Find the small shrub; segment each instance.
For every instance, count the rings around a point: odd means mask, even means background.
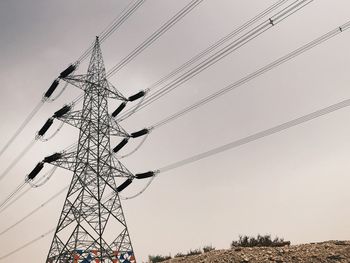
[[[199,249],[194,249],[196,250],[191,250],[186,254],[187,256],[198,255],[202,253],[203,252]]]
[[[152,263],[154,263],[163,262],[163,261],[171,259],[171,257],[169,256],[163,256],[159,255],[153,256],[150,255],[149,257],[149,261]]]
[[[274,247],[281,246],[290,245],[290,241],[285,241],[283,240],[285,239],[276,237],[276,238],[272,240],[270,235],[266,235],[262,236],[263,235],[259,235],[255,238],[256,237],[243,236],[239,236],[239,240],[237,241],[233,241],[231,244],[231,248],[238,247]]]
[[[178,252],[180,253],[175,254],[174,258],[185,257],[186,255],[182,253]]]
[[[176,258],[190,256],[202,254],[202,251],[199,249],[192,250],[192,249],[185,254],[178,252],[180,253],[175,254],[174,258]]]
[[[209,246],[204,246],[203,249],[204,254],[205,253],[215,250],[215,249],[216,248],[211,245],[207,245]]]

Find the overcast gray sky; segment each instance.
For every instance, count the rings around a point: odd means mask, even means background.
[[[240,234],[252,235],[269,233],[297,243],[350,238],[349,184],[350,127],[349,120],[350,109],[346,108],[318,119],[249,144],[160,175],[146,192],[138,198],[122,202],[136,255],[139,260],[145,260],[149,254],[174,254],[210,244],[218,248],[226,248]],[[284,122],[350,97],[350,54],[349,50],[350,32],[344,33],[195,111],[153,132],[140,150],[122,161],[133,173],[152,170]],[[1,126],[0,147],[4,145],[24,119],[35,106],[58,73],[78,58],[94,39],[118,14],[129,2],[125,0],[78,0],[72,1],[34,0],[30,1],[2,0],[0,4],[0,120]],[[350,20],[349,12],[350,4],[347,0],[316,0],[280,24],[189,81],[149,107],[121,123],[126,130],[133,131],[150,125],[216,91],[313,39]],[[206,0],[110,80],[126,97],[148,86],[276,1],[268,0]],[[101,46],[107,70],[118,62],[169,18],[190,1],[186,0],[149,0]],[[63,195],[23,223],[0,237],[1,256],[56,226],[65,199]],[[48,143],[39,142],[32,149],[0,184],[0,200],[4,199],[24,179],[26,174],[45,156],[62,149],[78,139],[78,131],[65,125],[61,132]],[[0,215],[0,231],[19,219],[71,181],[72,174],[60,169],[45,186],[30,191],[26,196]],[[29,142],[51,114],[81,93],[75,88],[70,86],[57,101],[45,105],[15,142],[0,159],[2,172],[8,165]],[[2,262],[44,262],[52,239],[51,234]],[[138,182],[124,192],[129,195],[141,190],[145,182]],[[138,144],[135,140],[125,151],[131,150]],[[86,68],[85,64],[78,69],[82,74]],[[119,103],[111,101],[111,110]]]

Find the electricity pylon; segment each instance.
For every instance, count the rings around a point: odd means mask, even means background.
[[[46,261],[48,263],[55,263],[72,262],[77,263],[98,262],[102,263],[106,262],[121,263],[136,262],[126,222],[118,193],[118,189],[116,180],[121,177],[127,179],[124,184],[128,184],[134,177],[113,155],[110,145],[110,135],[117,135],[126,136],[125,132],[112,118],[108,113],[108,98],[125,99],[107,80],[98,38],[96,38],[87,74],[60,77],[65,81],[76,86],[84,91],[83,106],[81,111],[71,111],[58,119],[80,129],[79,138],[76,150],[59,153],[46,158],[45,162],[73,171],[73,176]]]

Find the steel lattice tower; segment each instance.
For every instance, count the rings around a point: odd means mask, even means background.
[[[78,144],[75,151],[59,153],[61,158],[49,163],[74,171],[74,173],[47,258],[46,263],[63,262],[87,262],[136,262],[117,188],[116,181],[120,176],[132,181],[132,174],[113,156],[110,146],[110,135],[123,134],[123,130],[113,121],[108,113],[108,98],[122,99],[121,95],[107,80],[98,38],[96,38],[87,74],[70,76],[62,79],[84,90],[83,108],[79,111],[72,111],[59,119],[80,129]],[[115,233],[111,240],[106,240],[106,236],[110,237],[112,233]]]

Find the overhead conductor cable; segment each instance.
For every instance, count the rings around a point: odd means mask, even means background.
[[[35,183],[32,182],[27,180],[29,186],[31,186],[24,191],[15,198],[8,202],[3,206],[0,209],[0,213],[1,213],[18,201],[21,198],[33,188],[39,187],[40,186],[46,183],[51,177],[55,171],[57,167],[58,166],[56,166],[45,174]],[[62,153],[56,153],[51,155],[44,158],[42,162],[43,163],[51,163],[58,160],[62,157]],[[65,148],[63,152],[68,152],[73,150],[77,145],[77,143],[72,144],[66,148]],[[67,185],[67,187],[65,189],[69,187]]]
[[[239,87],[244,84],[280,65],[315,47],[320,44],[327,40],[332,38],[348,29],[350,26],[350,21],[341,26],[334,29],[314,40],[293,51],[269,64],[252,73],[228,86],[214,93],[191,105],[176,113],[171,115],[164,119],[154,124],[149,128],[143,130],[147,130],[149,134],[149,132],[179,118],[184,115],[202,106],[218,97],[223,95],[232,90]],[[114,151],[115,153],[122,149],[128,142],[129,138],[125,138],[120,144],[116,146]]]
[[[235,148],[268,136],[282,131],[301,124],[310,121],[314,119],[331,113],[344,108],[350,106],[350,99],[348,99],[308,114],[284,123],[273,127],[243,138],[226,144],[207,151],[165,166],[157,170],[160,173],[169,171],[177,168],[197,161],[233,148]]]
[[[120,61],[120,62],[107,72],[106,77],[108,78],[115,74],[117,72],[127,64],[134,58],[138,55],[145,49],[149,46],[154,42],[166,32],[192,10],[204,0],[193,0],[183,8],[169,20],[143,42],[130,53]]]
[[[350,100],[346,100],[342,102],[312,113],[299,118],[281,125],[276,126],[276,131],[266,132],[274,128],[258,133],[261,137],[261,138],[280,131],[297,125],[310,120],[348,106],[350,105]],[[236,147],[238,147],[233,145],[242,145],[249,142],[246,138],[252,137],[254,135],[241,139],[242,142],[235,144],[233,142],[214,149],[210,151],[188,158],[181,161],[165,167],[159,169],[160,172],[168,171],[189,163],[192,162],[189,160],[196,161],[202,159],[220,152]],[[54,228],[39,237],[19,248],[9,253],[4,256],[0,257],[0,260],[5,258],[17,252],[27,246],[33,243],[42,238],[46,235],[54,231]],[[345,30],[344,26],[339,28],[341,32]],[[251,139],[251,141],[259,139],[258,138],[260,137],[256,137],[257,139]],[[285,125],[285,128],[282,128],[282,125]],[[246,139],[246,142],[243,140]],[[294,124],[292,123],[294,120]],[[218,149],[221,148],[221,150]]]
[[[166,75],[156,82],[147,87],[145,90],[150,91],[158,87],[190,66],[199,61],[206,56],[233,38],[237,36],[245,30],[281,6],[291,0],[280,0],[272,5],[239,27],[235,29],[230,33],[224,37],[220,39],[212,45],[193,57],[189,60]],[[133,107],[129,110],[117,120],[121,121],[127,118],[136,112],[143,102],[144,101],[140,101],[137,105]],[[144,96],[143,100],[146,98]]]
[[[239,87],[244,84],[269,71],[274,68],[294,58],[311,49],[328,40],[349,29],[350,25],[350,21],[341,26],[334,29],[314,40],[293,51],[269,64],[248,75],[228,86],[206,97],[195,103],[172,115],[153,125],[152,128],[157,128],[169,122],[174,120],[191,111],[221,96],[234,89]]]
[[[176,162],[170,164],[153,171],[152,177],[145,187],[139,192],[134,195],[126,197],[121,196],[122,199],[126,200],[135,198],[142,194],[150,185],[154,180],[156,175],[160,173],[164,173],[198,161],[206,158],[223,152],[249,143],[285,130],[299,125],[312,120],[350,106],[350,98],[337,103],[313,112],[287,122],[259,132],[249,136],[231,142],[217,147],[202,153],[198,154],[192,156]],[[142,178],[142,174],[138,177]],[[134,176],[137,178],[137,175]]]
[[[149,98],[145,100],[144,104],[138,109],[140,110],[145,107],[149,105],[156,100],[162,97],[186,81],[195,76],[215,63],[225,57],[245,44],[281,22],[314,0],[305,0],[299,2],[297,1],[281,11],[250,31],[237,41],[230,44],[226,46],[192,69],[179,77],[158,91]],[[273,21],[273,23],[270,22]]]
[[[27,185],[28,186],[26,190],[25,190],[14,198],[15,199],[11,199],[11,201],[7,202],[7,204],[1,207],[0,212],[0,214],[10,207],[20,199],[32,189],[32,188]]]
[[[50,98],[52,94],[57,87],[59,83],[59,81],[57,78],[51,85],[49,89],[45,94],[42,100],[38,103],[19,127],[5,145],[1,148],[0,153],[0,158],[3,154],[19,135],[36,114],[41,108],[46,101],[50,101]],[[103,42],[121,25],[126,21],[128,17],[134,13],[146,0],[138,0],[131,4],[123,11],[121,15],[116,18],[113,24],[109,26],[100,34]],[[79,63],[86,59],[91,52],[93,48],[89,48],[88,50],[84,52],[82,56],[78,60]],[[56,100],[63,92],[67,88],[66,84],[59,94],[51,100]]]
[[[66,186],[63,188],[58,192],[53,195],[46,201],[39,206],[34,209],[27,214],[19,220],[14,223],[5,229],[0,232],[0,236],[6,233],[10,230],[12,229],[40,210],[48,204],[57,198],[61,195],[66,192],[69,186]]]
[[[35,209],[26,216],[0,233],[0,236],[19,224],[31,216],[54,199],[64,192],[68,189],[69,185],[68,185],[59,192],[57,193],[44,203],[40,206]],[[0,260],[4,259],[12,255],[29,246],[35,243],[45,237],[49,234],[55,231],[56,227],[42,234],[38,237],[28,242],[16,249],[0,257]],[[106,200],[107,199],[113,196],[114,193],[111,193],[111,195],[107,196]]]
[[[188,72],[182,75],[174,81],[162,88],[164,90],[171,89],[175,88],[183,82],[177,80],[180,79],[184,76],[189,76],[190,78],[196,75],[191,75],[193,73],[197,72],[198,66],[201,66],[204,62],[204,66],[209,60],[216,64],[215,58],[222,58],[229,54],[225,54],[225,52],[230,51],[236,50],[242,43],[245,44],[247,43],[281,21],[305,6],[313,1],[311,0],[307,0],[299,1],[297,0],[283,9],[273,16],[273,21],[271,17],[264,22],[257,26],[237,40],[231,43],[214,54],[198,65],[189,71],[191,74],[189,75],[187,75]],[[141,106],[145,106],[149,105],[141,102],[133,108],[128,112],[118,119],[118,121],[121,121],[128,117],[136,111]],[[113,150],[115,153],[121,150],[128,142],[130,138],[126,138],[120,142]],[[125,108],[126,104],[124,101],[112,114],[112,117],[117,117],[118,114]],[[129,153],[121,157],[122,158],[129,156],[133,153],[137,151],[144,142],[145,142],[146,138],[144,139],[136,149]],[[162,123],[158,123],[152,126],[147,132],[148,135],[150,129],[158,127],[162,125]],[[144,97],[145,93],[140,92],[137,94],[131,97],[138,98],[139,93]],[[177,117],[171,116],[169,120],[165,120],[164,123],[165,123]],[[273,8],[269,8],[268,11],[274,10]],[[245,23],[243,26],[238,29],[244,28]],[[269,12],[263,12],[264,15]],[[130,137],[134,138],[132,133]],[[233,50],[232,47],[237,47]],[[147,100],[152,100],[152,97]],[[282,4],[284,1],[279,2]],[[150,88],[146,89],[150,91]],[[158,92],[162,92],[162,90],[158,91]],[[275,8],[276,6],[272,6]],[[259,15],[256,17],[260,17]],[[238,44],[238,46],[234,46]]]
[[[137,1],[130,2],[124,10],[104,29],[99,35],[100,43],[104,42],[108,37],[112,34],[130,17],[146,0],[135,0]],[[79,57],[78,61],[81,62],[87,58],[91,53],[93,48],[93,44]]]
[[[8,174],[16,165],[30,150],[34,145],[36,141],[37,140],[32,140],[18,155],[10,164],[1,174],[0,177],[0,181],[5,178]]]
[[[40,109],[43,105],[44,102],[42,101],[41,100],[38,104],[27,117],[20,126],[15,132],[12,136],[3,147],[0,151],[0,158],[3,154],[14,141],[18,136],[24,129],[26,126],[32,119],[35,115]]]
[[[185,159],[163,167],[155,171],[156,173],[165,172],[185,165],[205,158],[216,154],[245,144],[273,134],[300,124],[349,106],[350,106],[350,99],[348,99],[319,110],[282,124],[230,143],[218,147],[208,151]],[[349,29],[350,25],[350,20],[348,22],[314,40],[273,62],[253,73],[216,93],[215,93],[193,105],[153,125],[150,130],[156,128],[160,127],[173,120],[198,107],[235,88],[247,82],[252,79],[265,73],[275,67],[280,65],[322,43]],[[146,190],[152,182],[152,179],[141,192],[135,195],[130,197],[130,199],[138,196]]]
[[[296,1],[291,4],[268,19],[252,29],[236,40],[225,46],[198,64],[158,90],[154,94],[150,94],[144,101],[142,105],[138,109],[138,111],[144,108],[165,95],[185,82],[192,78],[228,55],[242,46],[264,33],[264,32],[278,24],[288,17],[312,2],[314,0],[303,0],[301,1]],[[273,20],[273,23],[270,21]]]
[[[20,192],[21,189],[26,185],[26,181],[25,181],[21,183],[15,188],[15,190],[10,193],[0,204],[0,209],[2,209],[10,200],[11,202],[11,199],[15,197],[18,192]]]
[[[48,235],[55,231],[56,228],[54,228],[44,233],[32,240],[19,247],[4,255],[0,257],[0,260],[6,259],[7,258],[27,247],[42,239]]]
[[[64,124],[64,122],[62,122],[60,126],[58,128],[53,134],[46,138],[43,138],[43,137],[53,123],[53,119],[61,117],[67,113],[71,110],[74,103],[80,99],[80,97],[79,97],[70,105],[66,105],[62,108],[54,113],[52,117],[47,120],[46,122],[38,132],[36,138],[27,145],[12,162],[0,175],[0,181],[3,179],[28,152],[33,147],[37,140],[41,140],[41,141],[45,142],[53,138],[61,129]]]

